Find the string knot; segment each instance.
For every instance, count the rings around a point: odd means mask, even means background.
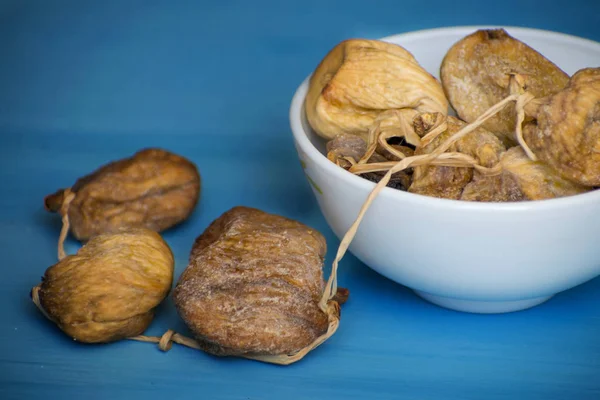
[[[173,330],[169,329],[161,336],[159,342],[158,341],[158,346],[160,350],[165,352],[170,350],[172,348],[173,338],[176,332]]]

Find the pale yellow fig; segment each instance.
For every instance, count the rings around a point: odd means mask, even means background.
[[[366,137],[369,129],[379,114],[387,110],[411,109],[420,112],[441,113],[447,116],[448,104],[440,82],[421,67],[411,53],[400,46],[382,41],[361,39],[352,39],[341,42],[331,50],[319,64],[311,77],[305,107],[308,122],[318,135],[327,139],[333,139],[337,134],[346,133]]]

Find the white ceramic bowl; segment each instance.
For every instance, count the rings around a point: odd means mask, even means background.
[[[555,295],[600,275],[600,191],[564,198],[540,201],[512,203],[478,203],[432,198],[385,187],[368,210],[349,249],[357,257],[368,266],[386,277],[412,289],[424,299],[450,309],[480,313],[497,313],[521,310],[540,304]],[[324,217],[337,236],[341,239],[356,217],[360,208],[375,184],[346,171],[327,160],[324,154],[324,141],[313,132],[306,120],[303,105],[308,85],[308,77],[298,89],[293,99],[290,112],[291,125],[298,154]],[[600,44],[568,35],[531,29],[504,27],[509,33],[542,53],[570,75],[580,68],[600,66]],[[388,37],[383,40],[399,44],[411,51],[422,66],[438,78],[441,59],[452,44],[477,29],[490,27],[471,26],[422,31]],[[344,275],[344,263],[342,259],[339,274]]]

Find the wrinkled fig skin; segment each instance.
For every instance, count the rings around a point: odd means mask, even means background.
[[[329,140],[341,133],[355,134],[366,138],[369,128],[380,113],[386,110],[407,108],[423,112],[440,112],[446,115],[448,110],[448,104],[440,83],[420,66],[412,55],[400,46],[376,40],[352,39],[342,42],[333,48],[323,59],[315,70],[310,80],[308,93],[305,102],[305,108],[308,122],[318,135]]]
[[[472,122],[489,108],[510,94],[509,84],[511,75],[518,74],[517,81],[525,85],[523,89],[531,93],[537,98],[547,96],[557,92],[567,86],[569,76],[538,52],[519,40],[512,37],[503,29],[495,30],[479,30],[465,37],[452,46],[443,59],[440,72],[442,84],[447,97],[460,118],[467,122]],[[515,129],[516,121],[516,113],[513,106],[508,106],[481,126],[496,134],[507,144],[516,143]]]
[[[464,189],[459,200],[482,202],[519,202],[528,200],[521,190],[514,176],[504,173],[494,176],[486,176],[479,173],[475,172],[472,180]]]
[[[328,159],[345,169],[350,168],[352,164],[344,158],[346,157],[350,158],[357,162],[364,156],[367,151],[367,143],[363,138],[350,134],[340,134],[335,136],[332,140],[328,141],[326,145]]]
[[[408,192],[434,197],[459,200],[464,189],[473,177],[473,169],[465,167],[439,166],[419,166],[414,168],[413,179]],[[460,139],[449,148],[448,152],[459,152],[470,156],[477,160],[480,165],[490,168],[496,165],[505,149],[500,140],[493,134],[482,128],[478,128]],[[432,152],[450,137],[463,128],[467,124],[450,115],[447,119],[448,129],[437,137],[430,143],[423,147],[420,147],[415,151],[415,155],[428,154]],[[417,134],[419,132],[419,119],[415,120]]]
[[[125,232],[98,235],[89,240],[75,255],[70,255],[46,270],[39,292],[41,306],[62,331],[77,341],[89,343],[102,343],[116,341],[143,333],[153,319],[153,311],[169,293],[173,280],[174,259],[169,247],[156,232],[145,229],[138,229]]]
[[[535,119],[524,126],[524,137],[527,144],[538,157],[556,170],[565,178],[590,187],[600,186],[600,68],[586,68],[574,74],[568,86],[562,91],[539,101],[532,101],[525,109],[527,115]]]
[[[235,207],[214,221],[196,241],[192,249],[189,264],[181,276],[174,292],[174,301],[179,313],[205,351],[217,355],[280,355],[291,354],[305,347],[328,330],[328,317],[318,306],[324,287],[322,271],[323,258],[326,252],[326,242],[320,233],[300,223],[283,217],[244,207]]]
[[[460,200],[498,202],[506,202],[549,199],[575,195],[587,192],[591,189],[562,178],[556,171],[541,161],[531,161],[521,147],[515,146],[502,154],[500,161],[502,168],[502,173],[495,176],[484,176],[475,171],[473,179],[464,189]]]
[[[185,220],[192,212],[199,198],[200,186],[200,176],[194,164],[182,157],[160,149],[144,149],[130,158],[109,163],[91,174],[79,179],[71,188],[76,195],[70,205],[68,213],[72,232],[77,239],[86,240],[97,234],[117,231],[122,228],[134,228],[143,227],[159,232]],[[64,195],[64,190],[60,190],[54,194],[46,197],[45,204],[48,210],[54,212],[59,211]]]

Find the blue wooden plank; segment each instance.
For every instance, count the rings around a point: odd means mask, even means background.
[[[344,309],[339,333],[296,365],[281,367],[240,359],[221,359],[179,346],[164,354],[151,345],[129,341],[93,346],[74,343],[38,314],[27,293],[55,258],[55,243],[60,227],[58,219],[42,210],[42,197],[107,161],[129,155],[141,147],[162,146],[193,159],[204,177],[201,203],[190,220],[164,235],[176,254],[176,276],[183,272],[192,242],[212,220],[233,205],[250,205],[298,219],[323,232],[329,243],[328,266],[339,243],[321,216],[296,156],[286,115],[295,88],[334,44],[348,37],[375,37],[440,26],[486,24],[524,26],[559,31],[600,41],[600,2],[573,0],[559,6],[535,1],[511,1],[492,3],[387,0],[371,3],[354,0],[284,2],[272,1],[5,1],[0,3],[0,234],[3,277],[0,282],[0,399],[56,398],[117,399],[146,398],[266,399],[295,398],[394,399],[600,399],[600,279],[595,279],[530,310],[506,315],[471,315],[445,310],[418,299],[411,291],[381,277],[348,254],[343,260],[339,283],[351,289],[351,299]],[[169,298],[148,331],[158,335],[168,328],[186,331]],[[67,249],[74,252],[79,245],[70,239]]]

